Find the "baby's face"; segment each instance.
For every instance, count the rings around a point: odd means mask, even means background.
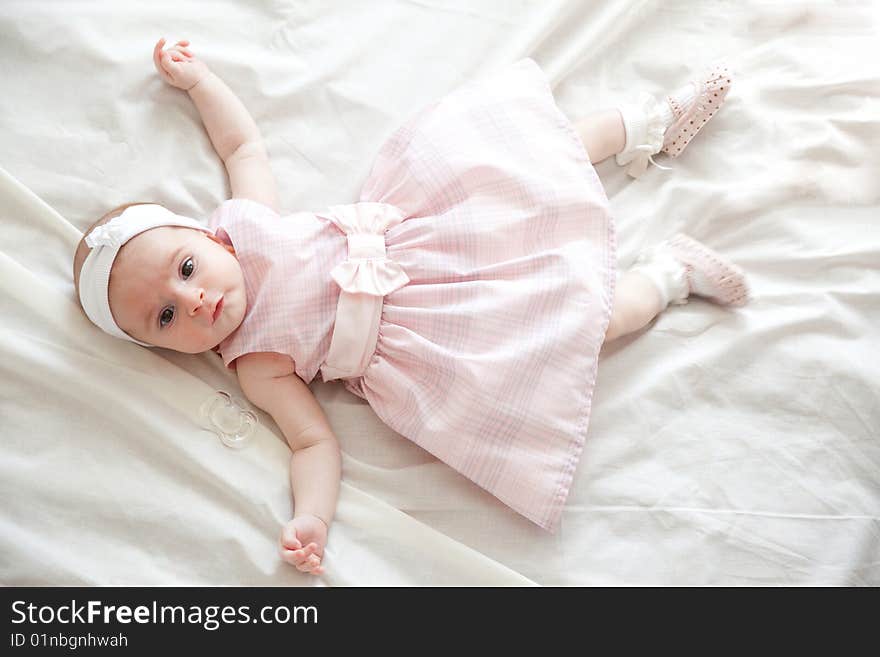
[[[109,282],[109,298],[112,315],[121,329],[136,339],[153,345],[186,353],[199,353],[212,349],[233,332],[241,323],[247,310],[243,275],[238,260],[221,245],[213,241],[203,232],[190,228],[164,226],[149,230],[136,236],[123,245],[114,261]]]

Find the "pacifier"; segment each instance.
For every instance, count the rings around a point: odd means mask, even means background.
[[[200,412],[203,428],[218,435],[223,444],[234,449],[241,449],[247,445],[259,421],[255,414],[246,408],[245,403],[223,391],[218,390],[201,405]]]

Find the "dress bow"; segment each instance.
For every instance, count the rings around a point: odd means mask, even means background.
[[[345,233],[348,241],[348,258],[332,269],[331,276],[343,291],[382,297],[406,285],[410,279],[400,265],[387,257],[384,236],[387,230],[403,221],[405,217],[400,209],[392,205],[372,202],[361,202],[353,205],[331,206],[328,213],[320,215],[332,222]]]

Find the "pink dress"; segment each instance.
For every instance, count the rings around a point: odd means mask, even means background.
[[[248,309],[242,325],[218,347],[224,361],[230,367],[239,355],[261,351],[284,353],[294,360],[297,374],[309,384],[326,361],[336,323],[351,326],[351,318],[337,318],[343,275],[351,244],[337,217],[357,209],[381,207],[399,215],[384,232],[385,267],[361,274],[361,282],[394,278],[377,306],[378,330],[361,375],[342,379],[347,388],[367,401],[383,423],[424,448],[542,528],[556,531],[588,428],[598,358],[610,317],[616,270],[614,233],[607,197],[573,126],[557,107],[543,72],[532,59],[524,59],[492,75],[467,83],[417,114],[386,140],[360,193],[361,203],[281,216],[259,203],[242,199],[226,200],[212,215],[209,226],[234,246],[244,274]]]

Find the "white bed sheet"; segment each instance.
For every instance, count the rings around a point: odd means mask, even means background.
[[[7,2],[0,4],[0,492],[0,582],[9,585],[124,584],[379,585],[880,584],[880,272],[880,51],[878,14],[872,2],[579,2],[574,0],[357,2]],[[558,534],[547,534],[379,422],[367,405],[336,384],[312,383],[344,451],[344,482],[321,579],[301,575],[276,557],[277,532],[291,514],[286,443],[266,415],[251,447],[235,452],[198,427],[198,407],[216,388],[238,393],[237,381],[214,354],[192,356],[148,350],[98,334],[75,304],[70,260],[82,230],[111,206],[149,199],[202,219],[230,194],[227,179],[188,96],[163,84],[152,68],[151,48],[159,36],[191,40],[192,46],[240,96],[263,130],[285,213],[353,201],[381,143],[405,118],[472,76],[530,55],[548,72],[561,109],[572,118],[645,90],[659,92],[689,78],[697,63],[725,56],[737,74],[726,106],[668,173],[655,169],[633,182],[611,160],[598,166],[617,218],[621,265],[627,265],[639,247],[683,229],[740,262],[752,279],[756,299],[744,309],[730,313],[699,301],[668,311],[646,331],[603,352],[589,435]]]

